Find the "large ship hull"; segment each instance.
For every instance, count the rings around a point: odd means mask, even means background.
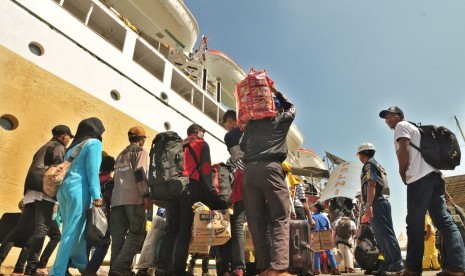
[[[0,1],[0,13],[5,22],[0,31],[0,116],[18,120],[13,130],[0,129],[0,209],[0,213],[11,212],[18,212],[17,204],[23,196],[24,180],[32,158],[37,149],[51,138],[51,129],[58,124],[67,124],[74,132],[80,120],[93,116],[100,118],[104,124],[106,130],[103,136],[103,150],[115,157],[128,145],[127,132],[131,126],[140,125],[145,128],[149,137],[144,148],[149,149],[151,140],[156,134],[169,128],[185,137],[187,127],[194,122],[201,124],[208,132],[205,137],[211,148],[212,160],[216,162],[225,161],[229,155],[222,140],[226,130],[218,124],[222,110],[214,106],[213,100],[205,96],[187,80],[182,79],[182,74],[160,54],[156,54],[164,69],[161,80],[155,76],[140,64],[135,63],[132,56],[115,48],[77,19],[72,17],[56,3],[52,1],[8,1]],[[179,83],[192,85],[195,89],[192,98],[182,95]],[[44,52],[38,57],[27,48],[32,43],[40,46]],[[3,265],[13,265],[17,258],[18,250],[13,250]],[[111,91],[117,92],[119,100],[112,98]],[[128,36],[134,35],[128,31]]]

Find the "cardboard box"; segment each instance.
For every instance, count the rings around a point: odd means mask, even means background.
[[[249,230],[248,225],[247,223],[244,223],[244,250],[249,252],[253,252],[254,250],[253,242],[251,234]]]
[[[217,245],[222,245],[226,243],[231,237],[230,215],[228,210],[217,210],[213,211],[195,211],[193,224],[192,229],[192,237],[191,244],[201,244],[210,246]]]
[[[321,230],[317,232],[311,232],[312,238],[312,244],[314,252],[319,252],[323,251],[330,250],[334,247],[333,244],[331,231],[329,230]]]
[[[211,247],[209,245],[197,243],[192,243],[192,239],[191,242],[189,245],[189,251],[188,249],[189,254],[196,254],[194,253],[201,254],[208,254],[210,253],[210,249]]]

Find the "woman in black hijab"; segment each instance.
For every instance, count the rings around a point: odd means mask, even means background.
[[[58,201],[63,225],[62,230],[62,237],[55,262],[49,274],[58,276],[67,275],[68,264],[72,267],[77,267],[82,273],[86,269],[88,260],[86,252],[86,244],[84,236],[84,228],[86,220],[86,211],[91,205],[91,201],[97,206],[101,205],[99,171],[102,155],[102,135],[105,130],[101,121],[97,118],[89,118],[80,122],[74,139],[67,151],[65,155],[65,160],[75,152],[79,145],[83,146],[73,161],[65,178],[57,193],[57,197]]]
[[[105,129],[102,123],[99,119],[95,117],[91,117],[80,122],[74,138],[70,146],[68,147],[67,151],[68,151],[86,139],[91,138],[95,138],[101,141],[102,141],[102,137],[101,136],[105,130]]]

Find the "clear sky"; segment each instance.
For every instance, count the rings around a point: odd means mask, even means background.
[[[326,150],[349,161],[356,161],[355,151],[359,144],[365,141],[373,142],[377,150],[376,158],[388,171],[391,188],[391,201],[396,234],[405,229],[406,201],[406,189],[399,177],[393,141],[393,133],[378,116],[379,111],[395,104],[402,108],[409,121],[444,125],[456,133],[461,145],[465,144],[458,131],[453,116],[457,117],[465,128],[465,0],[437,1],[426,0],[404,1],[386,1],[359,0],[348,1],[278,0],[238,0],[232,1],[210,0],[184,0],[198,22],[201,33],[209,38],[209,49],[217,49],[229,55],[247,72],[252,67],[265,68],[280,90],[295,103],[297,110],[296,124],[305,136],[304,146],[323,156]],[[465,164],[452,171],[446,171],[447,175],[465,174]]]

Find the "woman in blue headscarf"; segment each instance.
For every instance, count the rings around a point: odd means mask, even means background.
[[[102,204],[99,176],[99,171],[102,155],[102,135],[105,130],[101,121],[97,118],[89,118],[80,122],[74,139],[67,151],[65,155],[65,160],[74,153],[81,143],[82,147],[72,163],[68,172],[62,184],[57,193],[57,197],[63,225],[62,230],[62,239],[60,243],[55,261],[49,275],[63,276],[68,274],[68,266],[74,267],[78,268],[81,272],[85,271],[88,261],[86,250],[86,243],[84,237],[84,232],[86,220],[86,211],[91,205],[92,200],[94,205],[98,206]]]

